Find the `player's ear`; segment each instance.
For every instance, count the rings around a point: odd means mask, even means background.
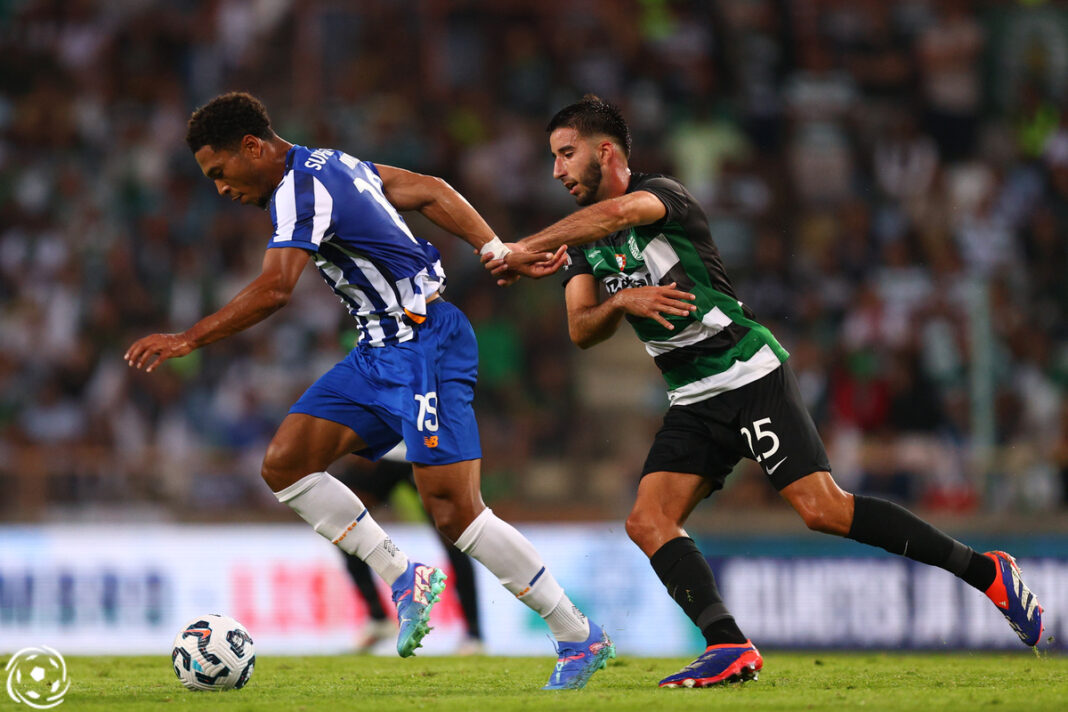
[[[598,156],[602,164],[607,164],[611,159],[616,150],[616,145],[611,141],[606,139],[601,141],[599,145]]]
[[[257,137],[251,134],[246,134],[242,139],[241,147],[248,158],[254,159],[262,157],[264,148],[263,146],[264,142]]]

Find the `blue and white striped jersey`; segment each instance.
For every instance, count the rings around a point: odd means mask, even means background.
[[[284,177],[269,201],[269,210],[275,229],[269,248],[296,247],[310,251],[321,274],[357,321],[361,335],[358,343],[374,346],[410,340],[414,335],[413,323],[421,323],[426,317],[426,297],[443,290],[446,281],[438,250],[426,241],[415,237],[382,192],[382,181],[373,165],[340,151],[293,146],[287,154]]]

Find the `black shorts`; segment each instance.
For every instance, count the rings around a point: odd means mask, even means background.
[[[661,471],[699,474],[711,481],[714,492],[722,487],[727,476],[744,456],[759,463],[773,486],[778,490],[813,472],[830,471],[830,464],[814,423],[803,403],[792,371],[785,362],[781,367],[752,383],[693,404],[673,406],[667,412],[643,467],[642,475]]]

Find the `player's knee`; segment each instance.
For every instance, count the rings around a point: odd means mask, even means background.
[[[466,512],[454,502],[447,499],[435,498],[429,501],[424,500],[424,504],[438,532],[451,542],[456,542],[473,519],[469,512]]]
[[[458,517],[454,516],[448,516],[435,521],[435,526],[439,534],[451,543],[455,543],[463,533],[469,523]]]
[[[261,475],[272,491],[277,492],[292,484],[305,475],[309,474],[306,466],[300,471],[293,467],[293,457],[286,445],[273,439],[267,448],[261,468]]]
[[[625,529],[631,540],[643,550],[647,549],[652,541],[656,538],[657,527],[652,517],[640,510],[636,509],[630,513],[625,523]]]

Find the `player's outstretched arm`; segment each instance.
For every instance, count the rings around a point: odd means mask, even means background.
[[[482,256],[483,261],[500,259],[510,251],[510,247],[501,241],[481,216],[462,195],[442,179],[385,165],[375,164],[383,183],[383,192],[391,204],[400,211],[416,210],[443,229],[465,240]],[[566,259],[563,250],[556,253],[531,254],[519,261],[511,274],[498,280],[501,285],[513,283],[520,275],[537,278],[557,271]]]
[[[577,211],[533,235],[523,239],[518,244],[530,252],[554,251],[561,245],[577,246],[605,238],[615,232],[631,227],[653,223],[665,216],[667,210],[661,200],[649,191],[640,190],[596,203]]]
[[[198,348],[243,330],[261,321],[288,303],[293,290],[311,254],[299,248],[280,247],[266,250],[261,274],[218,311],[202,319],[185,332],[172,334],[154,334],[138,340],[127,351],[124,357],[129,366],[151,372],[168,359],[184,356]]]
[[[383,182],[383,191],[387,199],[399,211],[417,211],[443,229],[461,238],[478,250],[484,245],[496,238],[495,233],[469,202],[443,179],[385,165],[374,164]]]
[[[636,191],[628,194],[600,202],[582,209],[517,243],[504,245],[507,250],[504,255],[494,254],[490,260],[483,256],[482,263],[498,280],[499,285],[513,284],[520,275],[536,278],[556,272],[567,260],[560,251],[561,247],[580,245],[595,241],[625,228],[652,223],[664,217],[666,209],[661,200],[648,191]]]
[[[581,348],[586,349],[609,338],[616,330],[625,314],[652,318],[671,331],[674,327],[663,315],[685,316],[697,308],[690,301],[695,300],[695,295],[676,289],[676,284],[630,288],[621,290],[603,302],[599,301],[595,277],[589,274],[578,274],[567,283],[565,293],[570,339]]]

